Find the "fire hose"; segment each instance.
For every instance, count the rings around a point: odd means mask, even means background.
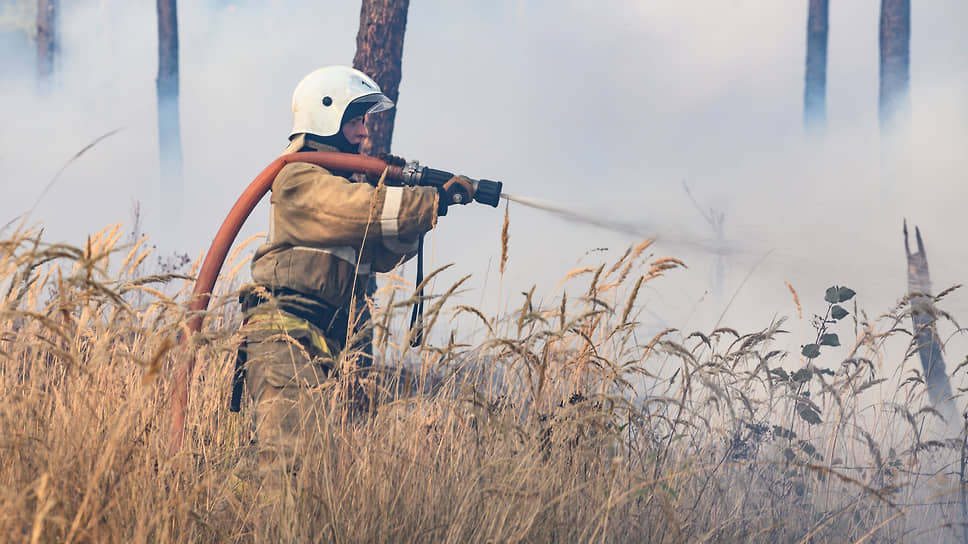
[[[191,335],[201,330],[203,315],[208,306],[218,276],[227,255],[245,221],[259,202],[270,189],[279,172],[289,163],[311,163],[333,171],[360,173],[372,177],[383,177],[385,182],[410,186],[427,186],[440,188],[453,177],[452,173],[421,166],[416,161],[408,162],[394,157],[382,158],[335,152],[300,152],[281,156],[266,167],[249,185],[231,209],[218,231],[203,261],[193,289],[188,310],[193,315],[187,324],[188,334],[181,335],[181,344],[184,351],[189,352]],[[169,449],[173,455],[180,449],[183,438],[189,386],[195,362],[194,352],[189,354],[184,363],[177,368],[171,399]],[[497,206],[502,195],[502,182],[469,178],[474,188],[473,200],[493,207]],[[455,193],[450,204],[463,204],[463,194]]]

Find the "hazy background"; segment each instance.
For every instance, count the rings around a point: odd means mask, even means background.
[[[810,341],[809,315],[824,310],[823,289],[832,284],[848,285],[858,291],[858,303],[873,315],[887,310],[904,294],[906,275],[901,218],[923,227],[935,291],[967,280],[965,150],[968,143],[968,3],[961,0],[914,1],[912,41],[912,175],[908,181],[883,171],[877,124],[878,0],[831,2],[828,56],[828,129],[825,141],[807,143],[801,127],[807,3],[764,0],[588,2],[584,1],[494,1],[476,4],[414,0],[410,6],[393,151],[434,167],[506,182],[506,192],[557,202],[640,226],[643,234],[658,234],[655,255],[681,257],[690,267],[654,281],[641,297],[645,333],[665,326],[707,331],[715,326],[729,299],[739,292],[722,323],[747,331],[764,327],[777,315],[793,316],[791,345]],[[305,73],[324,65],[352,63],[361,5],[355,1],[181,1],[181,117],[185,163],[185,225],[178,231],[160,226],[155,84],[158,47],[154,3],[78,0],[63,3],[61,52],[53,87],[40,93],[35,82],[33,51],[24,39],[0,38],[0,170],[4,198],[0,200],[0,224],[26,211],[64,161],[103,132],[124,127],[70,166],[30,219],[45,226],[48,240],[81,244],[87,233],[130,219],[133,202],[142,202],[146,230],[163,249],[201,254],[245,185],[286,146],[292,89]],[[474,205],[451,212],[428,240],[430,266],[456,263],[436,287],[473,272],[464,301],[492,312],[522,303],[522,292],[537,283],[536,295],[550,298],[556,280],[575,267],[611,261],[639,238],[571,223],[514,204],[510,208],[510,261],[498,298],[501,211]],[[701,205],[724,211],[728,246],[722,290],[712,288],[718,257],[687,242],[715,237],[682,188],[685,180]],[[957,291],[942,307],[968,320],[968,292]],[[267,229],[267,206],[259,206],[239,239]],[[949,344],[949,367],[965,359],[965,341]],[[806,317],[800,321],[784,280],[798,289]]]

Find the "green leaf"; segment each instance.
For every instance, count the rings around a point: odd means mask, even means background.
[[[795,382],[801,383],[809,381],[812,376],[812,372],[811,369],[805,367],[795,372],[792,376],[792,380]]]
[[[856,293],[852,289],[845,287],[840,287],[838,292],[839,300],[838,302],[845,302],[849,300],[854,297]]]
[[[793,461],[796,457],[795,453],[794,452],[791,448],[786,448],[783,450],[783,454],[787,461]]]
[[[797,410],[799,416],[809,424],[818,424],[822,422],[819,412],[809,404],[805,403],[798,403]]]
[[[833,320],[839,320],[847,316],[850,313],[840,305],[834,305],[831,310],[831,316]]]
[[[809,456],[814,457],[816,456],[816,447],[808,442],[801,440],[799,443],[800,449]]]
[[[820,341],[820,345],[833,346],[840,346],[839,338],[837,334],[833,333],[822,335]]]
[[[828,287],[825,294],[825,301],[834,304],[841,302],[840,297],[840,288],[836,286]]]
[[[810,359],[817,358],[820,354],[820,350],[819,345],[815,344],[809,344],[802,347],[802,355]]]
[[[773,431],[775,435],[781,438],[793,439],[797,436],[795,432],[791,430],[777,425],[773,425]]]

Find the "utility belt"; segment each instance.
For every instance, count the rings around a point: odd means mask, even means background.
[[[315,298],[294,290],[286,288],[273,288],[267,287],[263,290],[252,287],[241,292],[239,299],[243,313],[246,317],[246,322],[250,322],[259,315],[250,316],[252,310],[271,301],[274,303],[274,308],[290,314],[308,322],[324,332],[327,338],[337,341],[341,348],[346,336],[349,316],[346,308],[333,306]],[[267,297],[262,293],[271,293],[271,298]]]
[[[245,317],[243,323],[262,326],[268,329],[277,329],[281,332],[303,330],[309,332],[310,342],[322,353],[333,355],[326,341],[336,342],[338,349],[342,349],[347,333],[349,315],[345,308],[336,307],[292,289],[267,287],[260,289],[249,287],[241,292],[239,299]],[[245,377],[245,365],[247,361],[247,344],[244,339],[237,352],[230,409],[233,413],[240,411]],[[279,310],[289,315],[273,311],[259,312],[253,310],[272,301],[273,310]],[[320,337],[317,330],[322,330],[325,337]],[[271,295],[265,296],[268,291]]]

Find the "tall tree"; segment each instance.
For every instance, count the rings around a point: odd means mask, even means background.
[[[49,82],[54,70],[54,62],[57,45],[57,23],[59,7],[59,0],[37,0],[36,38],[37,54],[37,67],[38,79],[43,83]]]
[[[409,4],[409,0],[362,0],[360,25],[357,37],[357,49],[352,65],[373,78],[379,85],[384,94],[396,103],[402,74],[401,65],[403,44]],[[369,135],[361,146],[361,153],[373,156],[389,152],[395,118],[396,108],[373,115],[367,117],[366,125]]]
[[[807,40],[806,65],[804,96],[804,126],[808,129],[823,129],[826,121],[826,84],[829,0],[809,0],[808,5]]]
[[[909,111],[911,11],[911,0],[882,0],[880,16],[879,35],[880,69],[879,102],[879,114],[882,133],[890,130],[902,116],[906,116]]]
[[[156,79],[158,107],[158,125],[161,183],[161,198],[162,216],[164,223],[170,227],[174,227],[180,222],[183,203],[182,152],[180,135],[179,92],[179,49],[176,0],[157,0],[158,32],[158,75]]]

